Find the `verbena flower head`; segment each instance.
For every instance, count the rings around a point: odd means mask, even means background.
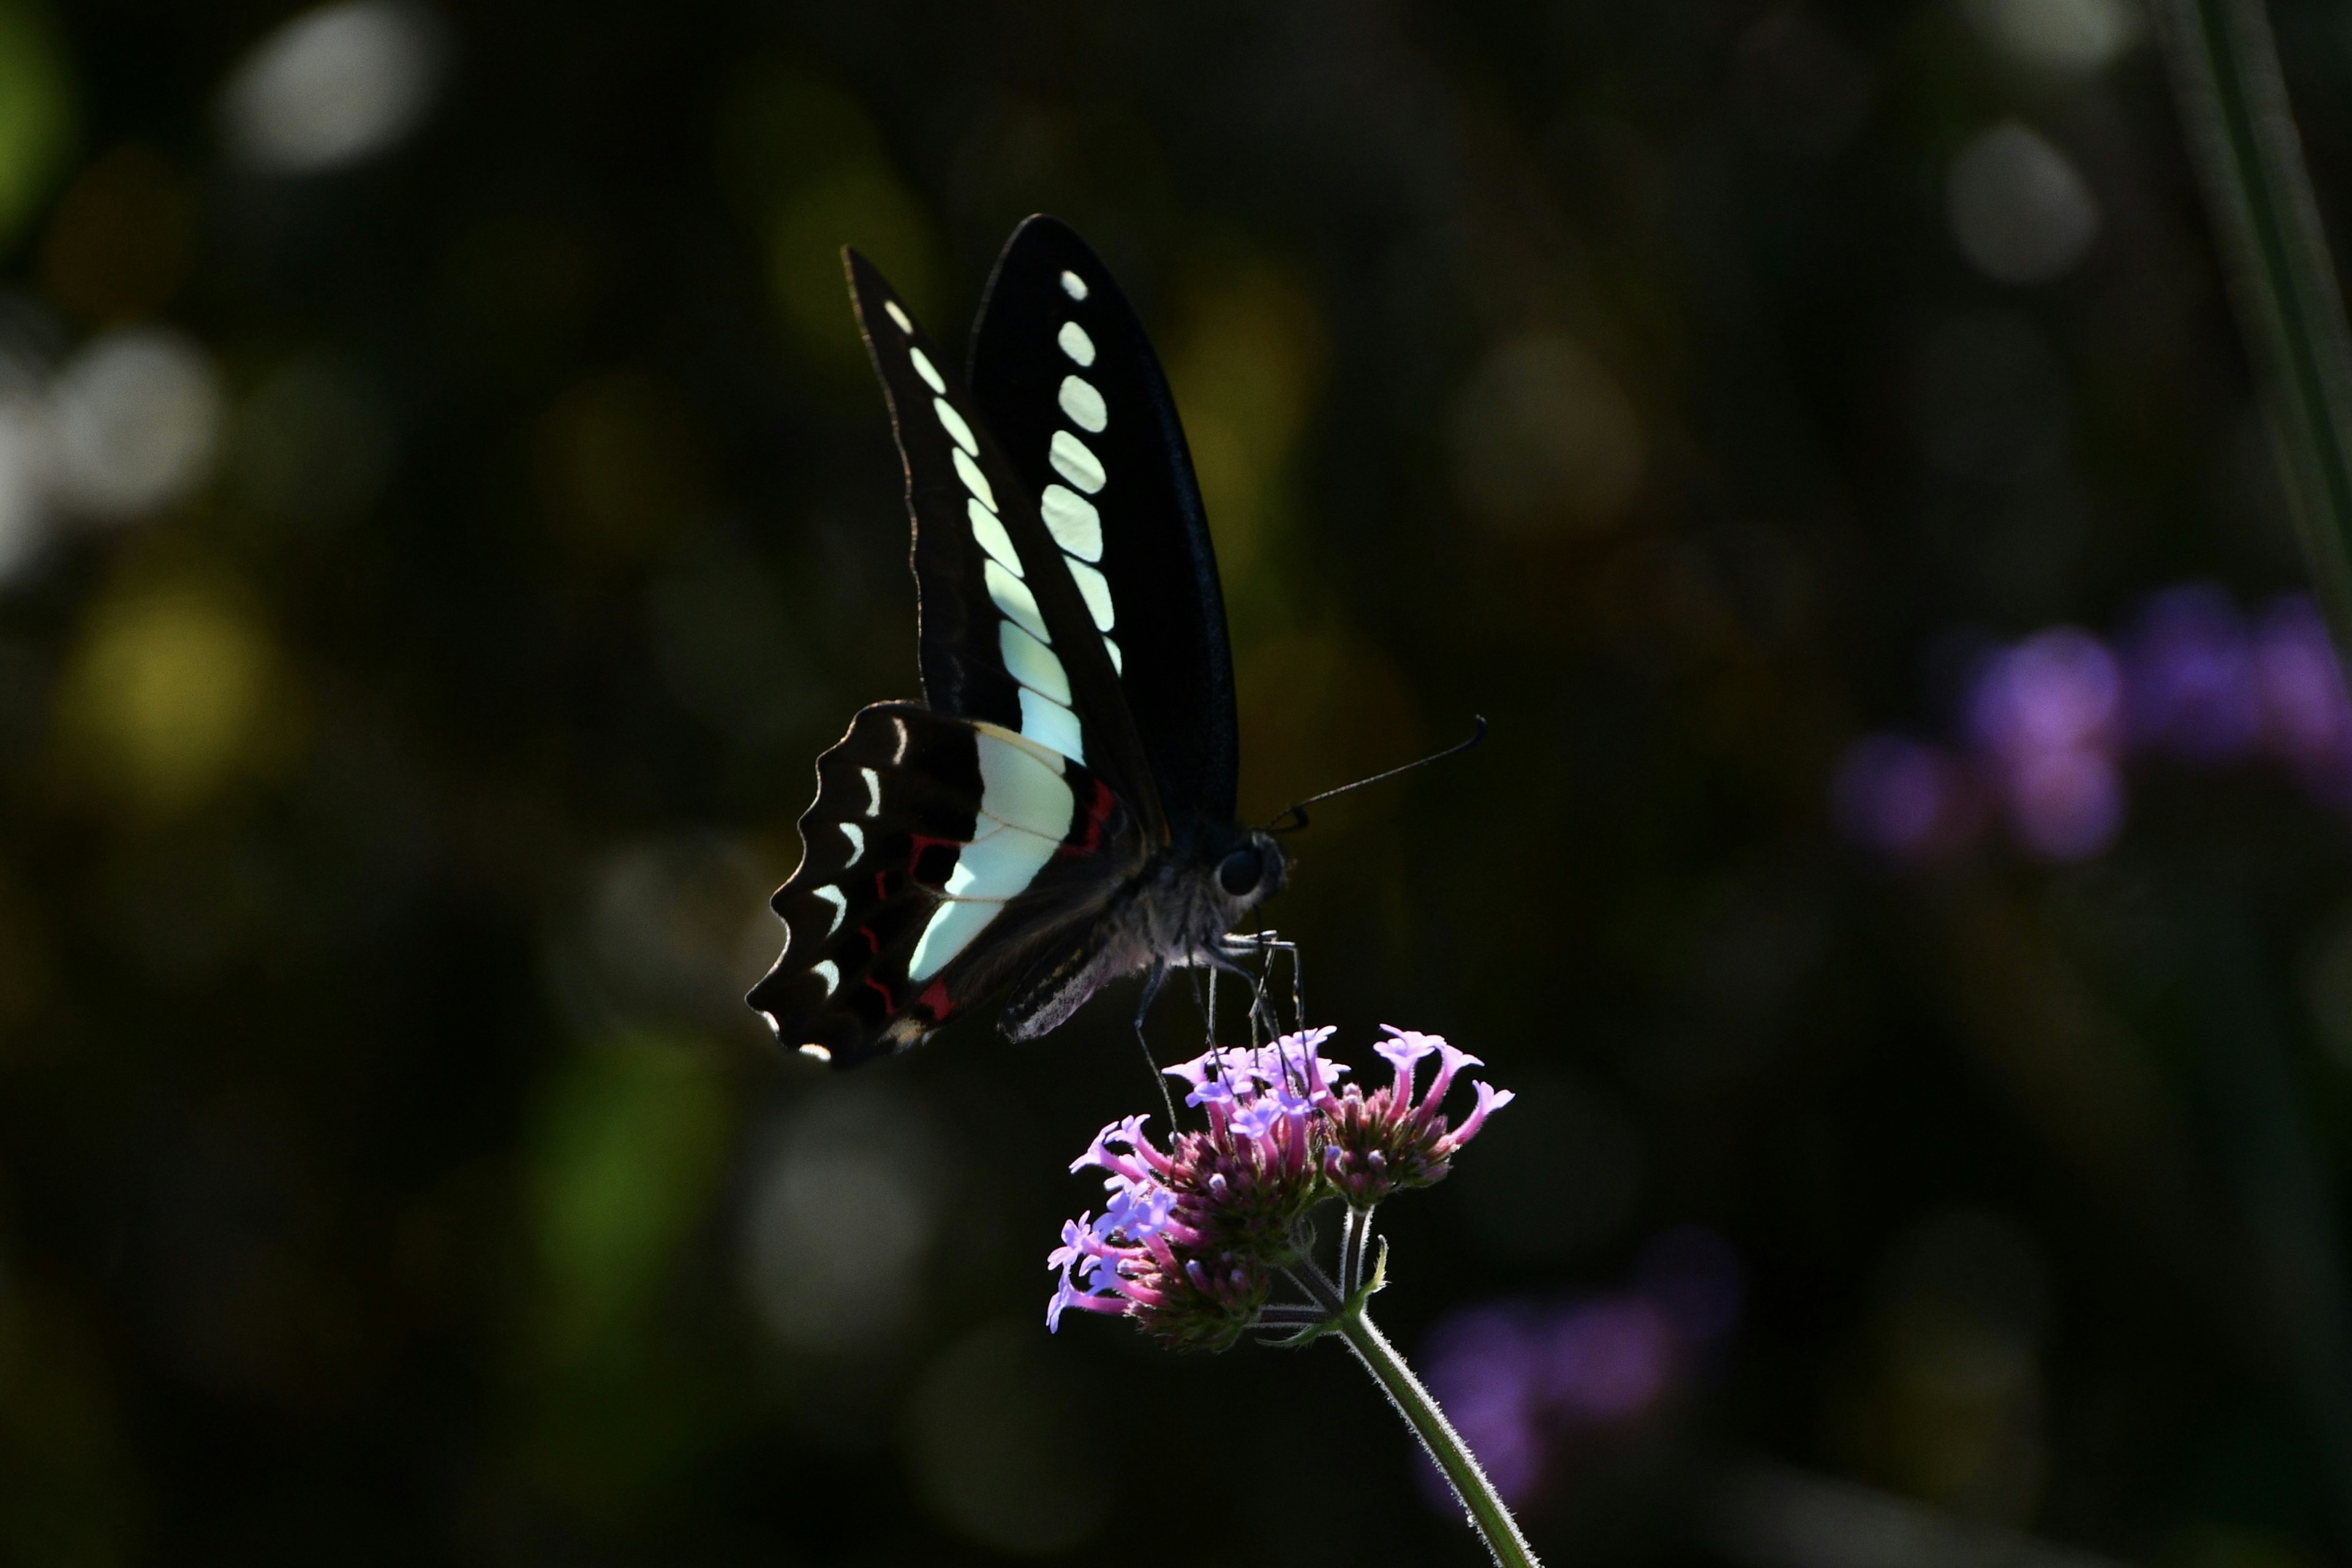
[[[1479,1131],[1488,1115],[1515,1098],[1483,1082],[1475,1083],[1475,1103],[1469,1116],[1455,1129],[1439,1108],[1462,1068],[1485,1064],[1438,1037],[1382,1026],[1389,1037],[1374,1047],[1393,1067],[1394,1081],[1366,1095],[1360,1085],[1349,1085],[1344,1097],[1336,1097],[1327,1115],[1327,1142],[1322,1152],[1324,1173],[1333,1191],[1357,1208],[1370,1208],[1394,1191],[1431,1185],[1448,1173],[1452,1156]],[[1420,1063],[1433,1054],[1439,1064],[1424,1093],[1414,1093]]]
[[[1185,1104],[1204,1110],[1207,1131],[1179,1131],[1164,1150],[1151,1142],[1139,1115],[1107,1125],[1071,1168],[1104,1171],[1107,1205],[1067,1223],[1047,1265],[1062,1276],[1046,1314],[1051,1330],[1068,1308],[1132,1317],[1148,1331],[1178,1348],[1224,1349],[1255,1323],[1278,1272],[1299,1262],[1303,1219],[1316,1204],[1337,1196],[1363,1210],[1398,1188],[1429,1184],[1445,1174],[1451,1157],[1510,1096],[1479,1082],[1475,1110],[1457,1130],[1437,1108],[1462,1068],[1478,1063],[1436,1037],[1391,1029],[1377,1048],[1395,1068],[1396,1082],[1366,1097],[1358,1087],[1334,1088],[1349,1069],[1319,1055],[1334,1030],[1325,1027],[1284,1036],[1265,1047],[1214,1049],[1167,1071],[1188,1085]],[[1440,1070],[1418,1100],[1413,1092],[1419,1060],[1438,1054]]]

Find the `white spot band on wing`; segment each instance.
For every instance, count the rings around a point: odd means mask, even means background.
[[[1078,489],[1090,494],[1099,491],[1107,481],[1104,468],[1094,453],[1067,430],[1056,430],[1053,436],[1049,450],[1049,459],[1054,468]]]
[[[991,485],[986,477],[972,458],[959,447],[950,450],[957,473],[971,494],[992,511],[997,510]]]
[[[832,960],[824,960],[812,966],[811,973],[822,980],[825,987],[825,995],[829,998],[839,986],[839,969]]]
[[[1087,298],[1089,290],[1085,281],[1073,271],[1066,270],[1061,273],[1059,280],[1066,294],[1074,300],[1083,300]]]
[[[1106,649],[1114,667],[1115,673],[1123,676],[1123,656],[1118,644],[1107,635],[1102,639]]]
[[[919,347],[910,345],[908,350],[909,359],[918,374],[935,394],[944,395],[946,386],[943,377]]]
[[[1092,504],[1061,484],[1047,484],[1040,498],[1041,516],[1058,544],[1066,552],[1088,562],[1098,562],[1103,552],[1100,516]]]
[[[1002,612],[1042,642],[1050,642],[1050,637],[1035,601],[1028,587],[992,560],[983,562],[984,584],[991,599]]]
[[[845,822],[836,825],[848,843],[850,853],[845,868],[854,868],[863,857],[865,850],[865,837],[863,830],[856,824]]]
[[[1104,574],[1093,566],[1074,560],[1066,563],[1098,631],[1109,632],[1115,625],[1115,611],[1109,585]]]
[[[1076,800],[1064,778],[1066,756],[1000,727],[983,722],[974,725],[977,760],[982,782],[982,813],[1004,824],[1058,842],[1067,834],[1076,811]]]
[[[976,458],[978,454],[977,441],[969,425],[956,409],[942,397],[935,397],[933,403],[935,414],[942,426],[956,443],[967,455]]]
[[[964,848],[943,889],[947,898],[1002,904],[1027,890],[1037,871],[1052,858],[1058,843],[1024,833],[1007,832]]]
[[[827,939],[837,931],[845,917],[847,903],[846,896],[838,886],[827,885],[814,889],[812,895],[834,906],[835,913],[826,933]]]
[[[1058,391],[1058,404],[1063,413],[1080,429],[1092,433],[1101,432],[1107,425],[1107,405],[1101,393],[1084,378],[1072,374],[1065,377]]]
[[[1046,645],[1010,621],[999,622],[999,651],[1007,670],[1018,683],[1066,706],[1071,702],[1071,696],[1066,670],[1059,659]]]
[[[878,816],[881,806],[881,790],[878,772],[871,767],[863,767],[859,770],[868,793],[868,804],[865,815],[869,819]]]
[[[933,911],[910,956],[908,977],[919,985],[927,982],[972,942],[1001,910],[1002,905],[967,901],[943,902]]]
[[[1025,577],[1010,536],[995,515],[973,498],[968,500],[968,518],[975,539],[987,555],[1017,577]]]
[[[1081,763],[1085,761],[1082,729],[1072,709],[1024,685],[1017,692],[1022,717],[1022,734]]]
[[[982,783],[981,814],[1012,830],[983,834],[963,848],[944,891],[948,899],[931,915],[910,959],[908,976],[918,984],[927,982],[971,943],[1002,910],[1001,900],[1024,890],[1059,847],[1076,815],[1076,800],[1062,775],[1065,759],[1052,751],[993,725],[981,724],[975,733],[977,759]]]
[[[1082,368],[1092,366],[1096,358],[1096,349],[1091,338],[1076,321],[1066,321],[1057,334],[1056,342],[1068,358]]]
[[[908,315],[895,300],[886,300],[884,303],[884,310],[903,332],[911,333],[913,330],[913,325]]]
[[[797,1047],[800,1054],[805,1055],[821,1063],[830,1063],[833,1054],[827,1047],[813,1042],[807,1042]]]

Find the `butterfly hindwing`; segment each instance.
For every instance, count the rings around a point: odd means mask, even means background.
[[[1171,817],[1188,813],[1228,822],[1236,807],[1237,745],[1231,660],[1215,556],[1183,432],[1164,374],[1139,321],[1096,254],[1065,224],[1042,215],[1026,220],[1007,244],[991,280],[974,337],[971,378],[973,397],[1023,484],[1040,500],[1041,516],[1082,589],[1095,626],[1118,651],[1119,682]]]
[[[937,711],[1003,725],[1095,770],[1129,802],[1154,837],[1164,837],[1164,818],[1151,767],[1119,684],[1113,653],[1095,626],[1084,587],[1039,516],[1034,490],[1020,475],[942,355],[871,264],[853,250],[846,255],[854,300],[889,407],[907,473],[920,613],[919,655],[927,702]]]
[[[913,1043],[1097,920],[1114,893],[1139,871],[1149,853],[1139,824],[1122,798],[1095,772],[1004,727],[900,702],[863,709],[842,741],[818,760],[818,796],[801,819],[803,861],[772,901],[789,929],[782,956],[749,997],[782,1039],[845,1068]]]

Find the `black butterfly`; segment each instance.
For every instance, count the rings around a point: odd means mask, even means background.
[[[789,929],[782,956],[748,996],[786,1044],[843,1068],[907,1047],[1011,982],[1002,1026],[1015,1039],[1052,1030],[1108,981],[1145,970],[1152,990],[1174,965],[1229,965],[1257,945],[1227,933],[1283,884],[1286,865],[1272,837],[1234,823],[1237,753],[1231,658],[1212,543],[1178,413],[1142,327],[1097,256],[1060,221],[1037,216],[1018,227],[997,262],[975,331],[968,393],[873,266],[845,251],[858,320],[887,399],[907,474],[925,700],[866,707],[818,763],[818,797],[800,820],[804,858],[772,902]]]

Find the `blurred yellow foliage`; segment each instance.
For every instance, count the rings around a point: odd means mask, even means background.
[[[1244,647],[1237,658],[1236,686],[1244,772],[1244,816],[1255,821],[1293,800],[1407,761],[1423,749],[1423,724],[1413,692],[1393,660],[1377,644],[1348,635],[1298,632],[1265,637]],[[1318,825],[1340,828],[1370,814],[1392,812],[1403,796],[1400,791],[1381,789],[1318,809]]]
[[[653,557],[698,521],[709,494],[706,460],[693,416],[674,388],[642,373],[620,370],[583,380],[561,395],[542,418],[535,437],[535,468],[540,498],[564,541],[591,560],[638,563]]]
[[[656,1298],[676,1252],[701,1214],[728,1152],[729,1104],[706,1052],[667,1041],[629,1040],[599,1045],[572,1058],[548,1086],[538,1121],[534,1174],[539,1258],[548,1292],[537,1325],[551,1364],[563,1367],[606,1353],[626,1354],[632,1331]]]
[[[118,1417],[102,1351],[93,1341],[89,1306],[19,1278],[0,1289],[0,1560],[29,1568],[104,1568],[133,1559],[140,1509],[131,1489],[131,1457]]]
[[[1534,333],[1503,342],[1486,355],[1463,389],[1453,414],[1453,441],[1462,499],[1472,512],[1504,533],[1522,535],[1596,530],[1618,521],[1637,497],[1646,460],[1641,421],[1612,374],[1576,341],[1559,333]]]
[[[43,8],[30,0],[0,0],[0,254],[4,254],[26,221],[33,215],[72,139],[76,114],[73,79]]]
[[[743,66],[723,99],[719,119],[717,153],[722,174],[740,214],[759,236],[778,310],[793,342],[813,358],[836,370],[863,375],[866,363],[849,307],[840,251],[851,245],[876,263],[915,311],[937,329],[940,241],[922,205],[900,180],[866,110],[843,89],[785,59],[765,56]]]
[[[246,597],[217,579],[193,577],[127,588],[102,601],[89,617],[75,660],[60,688],[58,728],[69,777],[139,814],[170,817],[202,805],[238,774],[261,771],[284,753],[290,731],[288,682],[269,634]]]
[[[526,1431],[525,1462],[541,1484],[583,1513],[605,1515],[662,1483],[711,1426],[700,1404],[709,1392],[681,1368],[677,1352],[656,1331],[656,1309],[671,1287],[687,1244],[701,1224],[731,1153],[731,1105],[710,1054],[696,1044],[641,1037],[602,1041],[563,1062],[542,1089],[528,1157],[540,1289],[530,1296],[525,1335],[535,1363],[533,1412]]]
[[[1244,258],[1204,268],[1191,286],[1168,365],[1213,531],[1227,594],[1245,599],[1269,543],[1285,523],[1286,467],[1318,393],[1325,350],[1322,324],[1312,299],[1289,276],[1261,259]]]

